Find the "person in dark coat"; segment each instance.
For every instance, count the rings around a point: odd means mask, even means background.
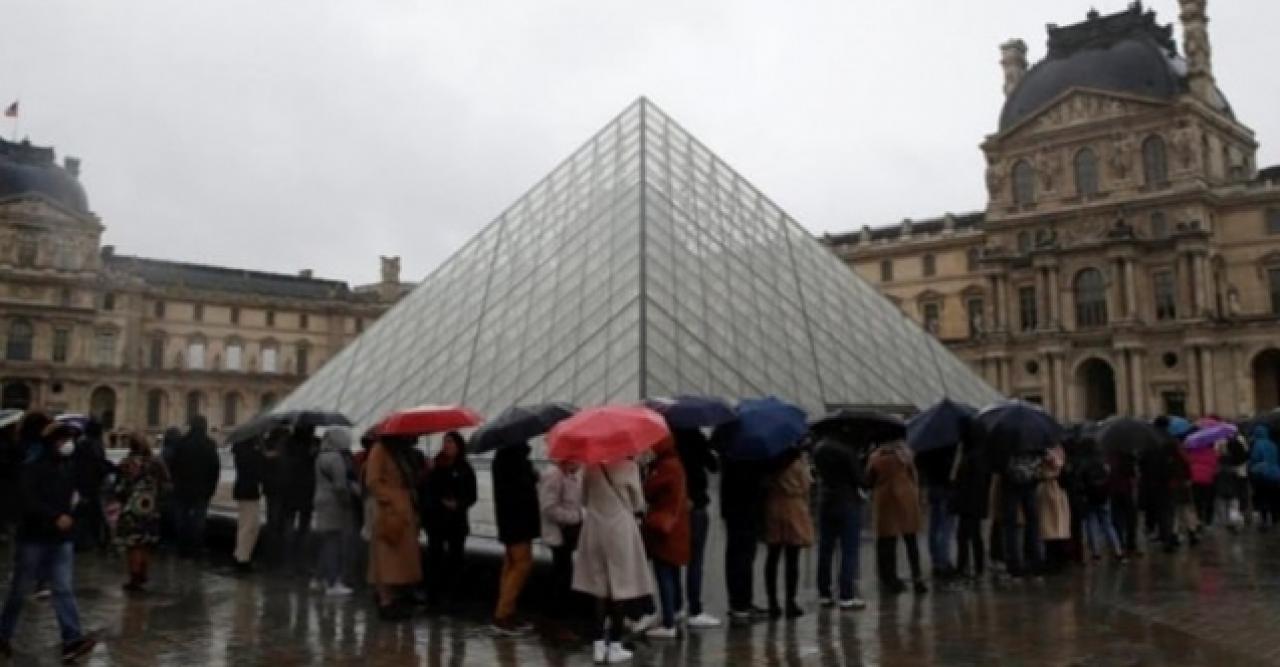
[[[858,591],[862,506],[863,466],[854,447],[832,439],[823,439],[815,448],[813,458],[819,481],[818,508],[819,548],[817,581],[819,596],[825,607],[837,603],[832,590],[832,570],[835,552],[839,548],[840,560],[837,595],[841,609],[860,609],[866,606]]]
[[[1117,533],[1124,550],[1129,555],[1138,555],[1137,527],[1138,523],[1136,499],[1138,457],[1134,452],[1118,451],[1108,455],[1109,473],[1108,483],[1112,516]]]
[[[262,438],[255,437],[236,443],[232,446],[236,476],[233,488],[233,497],[237,505],[237,525],[236,542],[233,554],[234,566],[239,573],[246,573],[252,569],[252,561],[260,530],[261,508],[266,460],[264,455]]]
[[[24,603],[42,574],[50,578],[52,602],[60,629],[64,664],[90,653],[96,641],[83,632],[72,586],[74,558],[74,497],[76,493],[76,472],[72,458],[75,447],[74,434],[65,426],[52,423],[42,413],[26,415],[28,433],[38,423],[45,424],[41,441],[28,453],[30,458],[20,475],[20,515],[14,561],[8,595],[0,615],[0,657],[9,658],[13,653],[11,644]]]
[[[985,570],[985,552],[982,534],[982,522],[988,517],[992,474],[985,451],[975,439],[964,443],[958,453],[960,458],[955,468],[951,509],[958,519],[957,540],[957,573],[975,580],[981,578]]]
[[[176,504],[171,494],[162,501],[161,514],[161,545],[177,546],[179,541]],[[162,434],[160,441],[160,455],[163,463],[172,475],[179,447],[183,438],[181,430],[176,427],[168,427]]]
[[[12,536],[12,530],[18,520],[19,488],[19,475],[24,458],[19,437],[19,425],[23,412],[16,410],[0,411],[0,544],[7,544]]]
[[[442,603],[444,595],[453,600],[461,582],[465,579],[463,573],[465,546],[470,530],[468,514],[477,499],[477,483],[474,470],[466,458],[466,442],[458,432],[452,431],[445,435],[427,478],[424,500],[424,525],[428,539],[428,559],[427,572],[432,603]]]
[[[740,623],[767,616],[767,610],[754,605],[754,580],[755,560],[762,531],[770,468],[761,462],[736,460],[726,457],[722,462],[720,497],[721,516],[724,521],[727,535],[725,551],[725,574],[731,618]]]
[[[282,531],[286,564],[293,567],[300,574],[307,575],[313,563],[306,557],[308,540],[311,531],[316,485],[315,463],[319,453],[319,444],[315,436],[315,428],[308,426],[297,426],[286,443],[281,460],[281,493],[283,505]]]
[[[75,508],[76,530],[75,543],[77,549],[99,548],[106,549],[110,543],[103,503],[104,482],[116,467],[107,459],[103,439],[103,425],[95,419],[86,423],[84,434],[78,439],[73,460],[76,473],[79,502]]]
[[[1154,536],[1163,541],[1170,536],[1162,532],[1166,527],[1171,526],[1173,509],[1170,492],[1170,461],[1168,450],[1170,443],[1177,447],[1177,440],[1167,433],[1168,419],[1163,416],[1155,420],[1153,425],[1160,439],[1160,446],[1148,447],[1140,453],[1138,461],[1138,504],[1143,513],[1144,525],[1149,536]]]
[[[204,532],[210,500],[216,491],[221,469],[221,464],[215,442],[208,436],[206,419],[201,415],[192,416],[189,430],[175,453],[171,472],[174,488],[173,494],[177,524],[179,551],[184,557],[198,557],[204,548]]]
[[[706,544],[710,526],[710,519],[707,509],[710,503],[708,475],[719,471],[719,461],[709,442],[700,429],[674,429],[672,433],[676,444],[677,452],[684,469],[690,506],[690,559],[685,571],[685,584],[683,594],[677,586],[676,608],[683,607],[687,598],[687,626],[692,629],[718,628],[721,623],[719,619],[705,612],[702,603],[702,590]]]
[[[493,622],[494,629],[503,634],[519,633],[527,630],[527,626],[517,623],[515,616],[517,601],[532,568],[532,543],[541,533],[540,505],[537,490],[539,477],[529,459],[530,447],[526,442],[498,449],[492,461],[491,467],[495,512],[499,540],[505,547],[499,594]]]

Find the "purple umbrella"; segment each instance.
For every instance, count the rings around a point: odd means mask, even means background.
[[[1239,429],[1233,424],[1227,423],[1217,423],[1198,430],[1188,435],[1184,442],[1184,447],[1189,450],[1209,448],[1214,446],[1217,441],[1235,439]]]

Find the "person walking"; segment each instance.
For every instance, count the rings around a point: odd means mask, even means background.
[[[1228,530],[1234,533],[1238,532],[1244,523],[1244,510],[1248,487],[1249,446],[1241,434],[1230,438],[1218,441],[1215,446],[1219,459],[1219,467],[1215,482],[1215,490],[1222,512],[1223,519]]]
[[[1280,500],[1280,453],[1271,437],[1269,426],[1258,423],[1251,431],[1252,444],[1250,451],[1249,474],[1254,493],[1254,504],[1259,514],[1259,532],[1265,532],[1277,523]]]
[[[606,466],[598,465],[586,466],[583,485],[584,517],[573,578],[573,589],[596,599],[596,616],[592,652],[596,664],[616,664],[629,661],[633,655],[620,643],[624,625],[624,606],[634,601],[652,597],[653,591],[652,579],[647,568],[644,542],[635,518],[645,513],[645,500],[637,464],[630,459]]]
[[[19,425],[24,413],[19,410],[0,410],[0,544],[8,544],[12,539],[19,517],[18,509],[20,501],[19,478],[24,456],[19,435]]]
[[[958,518],[957,537],[957,573],[975,582],[985,574],[985,552],[982,531],[982,523],[988,516],[990,504],[992,477],[986,453],[976,441],[965,441],[957,453],[958,459],[953,475],[952,509]]]
[[[924,594],[928,589],[922,576],[917,537],[921,523],[918,479],[911,452],[902,441],[881,444],[871,454],[867,468],[867,478],[872,487],[873,516],[877,540],[877,567],[882,590],[890,595],[905,592],[908,588],[897,576],[896,544],[900,536],[905,546],[915,592]]]
[[[41,576],[48,576],[52,591],[52,603],[60,631],[63,663],[72,662],[90,653],[97,641],[83,632],[72,586],[74,554],[74,520],[72,514],[77,493],[75,470],[72,458],[75,448],[74,433],[63,425],[54,423],[41,413],[29,413],[24,417],[30,430],[38,423],[45,424],[38,448],[28,453],[31,458],[22,471],[20,481],[20,517],[9,591],[0,616],[0,657],[9,658],[13,655],[12,642],[23,606]]]
[[[530,447],[526,442],[499,448],[492,461],[491,467],[495,512],[499,539],[505,550],[498,597],[492,627],[496,633],[504,635],[520,634],[532,629],[529,624],[518,621],[516,617],[517,603],[532,568],[532,542],[541,534],[541,521],[537,488],[538,476],[529,459]]]
[[[755,561],[763,520],[768,466],[763,462],[738,460],[726,457],[723,461],[720,494],[720,511],[726,528],[725,575],[731,619],[738,623],[747,623],[767,615],[767,611],[754,605],[754,581]]]
[[[180,547],[179,523],[177,502],[172,492],[168,498],[164,499],[161,506],[162,524],[162,546],[176,549]],[[175,473],[175,465],[183,438],[182,431],[176,427],[172,426],[165,429],[160,438],[160,458],[170,473],[171,480],[176,486]]]
[[[1085,541],[1094,562],[1101,560],[1104,539],[1117,561],[1124,561],[1124,551],[1112,521],[1110,480],[1111,474],[1096,441],[1087,437],[1079,443],[1080,459],[1077,474],[1084,501],[1084,511],[1083,524]]]
[[[932,576],[935,580],[946,581],[955,575],[955,567],[950,553],[956,528],[956,519],[951,510],[954,488],[952,477],[959,451],[959,442],[952,446],[933,449],[916,455],[914,462],[925,488],[928,510],[927,542],[930,558]]]
[[[541,513],[541,534],[543,542],[552,550],[552,597],[550,604],[554,616],[562,620],[573,616],[574,606],[572,583],[574,554],[578,546],[584,514],[582,495],[583,491],[583,477],[580,464],[570,461],[560,461],[548,467],[542,472],[538,486],[539,505]],[[561,639],[570,640],[567,627],[563,631]]]
[[[809,463],[802,450],[793,448],[785,455],[781,470],[774,475],[769,484],[765,517],[764,538],[767,548],[765,567],[765,586],[769,604],[770,618],[786,617],[792,619],[802,616],[804,611],[797,602],[800,550],[814,544],[814,527],[809,508],[813,481]],[[780,561],[784,561],[785,607],[780,604],[777,592],[778,569]]]
[[[126,553],[129,578],[122,588],[129,592],[142,592],[148,582],[148,572],[151,550],[159,543],[161,523],[160,505],[162,497],[169,492],[171,486],[169,473],[161,459],[153,454],[152,445],[142,433],[132,432],[128,435],[129,452],[118,466],[115,494],[122,506],[116,529],[116,542]]]
[[[853,447],[828,437],[820,441],[814,451],[813,458],[819,481],[818,505],[819,544],[817,584],[821,605],[829,607],[837,602],[832,589],[832,571],[837,547],[840,555],[837,596],[840,609],[863,609],[866,605],[858,590],[862,505],[863,467]]]
[[[419,520],[416,473],[412,468],[408,452],[415,444],[410,438],[382,437],[371,448],[363,470],[366,493],[372,500],[368,527],[370,535],[368,582],[376,588],[376,599],[380,617],[385,620],[403,620],[409,618],[409,610],[400,599],[401,589],[420,584],[422,574],[420,549],[418,544]]]
[[[709,486],[709,474],[719,472],[719,461],[708,440],[700,429],[673,429],[672,434],[685,474],[686,486],[690,503],[689,517],[690,531],[690,559],[685,571],[684,586],[676,605],[687,613],[686,627],[690,629],[706,629],[720,627],[720,619],[706,612],[702,602],[702,589],[704,574],[706,544],[710,526],[708,507],[710,503]]]
[[[466,540],[470,532],[468,513],[477,500],[477,483],[474,470],[466,458],[466,442],[458,432],[452,431],[444,435],[440,450],[435,457],[427,478],[424,506],[425,514],[424,520],[428,541],[428,558],[427,575],[430,581],[430,599],[433,604],[454,600],[460,583],[466,579],[463,571]]]
[[[688,493],[685,473],[673,440],[668,438],[659,443],[653,450],[654,457],[643,483],[644,496],[647,508],[642,524],[642,533],[647,554],[652,561],[660,605],[660,625],[647,630],[646,636],[656,639],[674,639],[678,636],[677,609],[680,598],[680,570],[689,563],[691,548]]]
[[[196,415],[191,418],[189,430],[178,447],[175,454],[171,471],[174,488],[174,497],[179,549],[180,555],[187,558],[199,557],[204,549],[204,534],[210,501],[216,490],[221,470],[221,464],[214,441],[207,435],[207,420],[202,416]]]
[[[263,450],[263,442],[261,436],[234,443],[232,450],[236,475],[233,489],[233,497],[237,506],[237,531],[233,555],[234,567],[237,573],[245,574],[251,571],[254,551],[259,537],[262,510],[261,506],[266,460]]]
[[[345,580],[349,573],[351,560],[349,550],[355,529],[355,498],[359,496],[348,460],[352,441],[351,429],[340,426],[331,426],[325,430],[315,464],[316,487],[313,502],[313,520],[319,548],[317,575],[327,596],[346,596],[352,593]]]

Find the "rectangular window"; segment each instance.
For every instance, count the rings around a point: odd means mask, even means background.
[[[299,315],[299,328],[304,330],[309,328],[309,316],[306,312]]]
[[[1179,391],[1164,391],[1161,395],[1164,406],[1164,413],[1171,416],[1186,417],[1186,396],[1185,392]]]
[[[1160,321],[1177,319],[1176,299],[1176,283],[1173,271],[1158,271],[1153,274],[1153,294],[1156,312],[1156,319]]]
[[[273,347],[269,347],[262,350],[262,371],[265,373],[277,373],[277,350]]]
[[[204,317],[204,308],[203,304],[197,304],[199,303],[193,305],[193,320],[199,322],[203,321]]]
[[[233,371],[237,371],[241,370],[242,358],[242,347],[238,344],[231,344],[226,347],[225,362],[226,370]]]
[[[271,327],[275,326],[275,312],[271,310],[268,310],[265,315],[266,326]]]
[[[154,317],[159,318],[164,318],[166,311],[166,305],[164,301],[156,301],[153,306]]]
[[[299,345],[297,349],[297,373],[304,376],[308,373],[309,359],[309,348],[305,345]]]
[[[984,301],[980,298],[971,298],[966,301],[966,305],[970,338],[976,338],[981,336],[984,332]]]
[[[1034,286],[1025,286],[1018,289],[1019,308],[1020,316],[1021,330],[1025,332],[1035,330],[1038,325],[1038,320],[1036,290]]]
[[[238,413],[238,406],[239,398],[237,394],[231,393],[224,396],[224,409],[223,422],[225,426],[233,426],[237,423]]]
[[[149,427],[160,427],[162,420],[163,394],[158,390],[153,390],[148,394],[147,401],[147,423]]]
[[[105,311],[113,311],[115,307],[115,295],[111,292],[107,292],[103,294],[102,305],[102,309]]]
[[[1268,209],[1265,214],[1266,216],[1266,232],[1271,235],[1280,235],[1280,208]]]
[[[1280,269],[1270,269],[1268,272],[1272,314],[1276,315],[1280,315]]]
[[[940,330],[940,308],[938,303],[927,303],[922,306],[923,325],[925,330],[930,334],[937,335]]]
[[[203,370],[205,367],[205,344],[201,341],[194,341],[189,343],[188,347],[187,368],[191,370]]]
[[[893,280],[893,264],[892,260],[882,260],[880,268],[880,276],[881,282],[889,282]]]
[[[115,348],[116,334],[113,332],[98,332],[95,337],[95,360],[98,365],[113,365],[115,358]]]
[[[240,318],[240,309],[237,307],[231,307],[230,312],[230,324],[239,324]]]
[[[156,337],[151,339],[149,353],[149,367],[152,369],[160,369],[164,367],[164,359],[165,343],[163,338]]]
[[[69,354],[70,336],[70,330],[63,328],[56,328],[54,332],[52,355],[53,362],[63,363],[67,362]]]

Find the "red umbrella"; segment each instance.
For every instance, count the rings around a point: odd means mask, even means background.
[[[659,413],[647,408],[635,406],[605,406],[584,410],[557,424],[549,433],[549,457],[554,460],[570,460],[590,464],[608,464],[634,456],[652,448],[671,434],[665,420]]]
[[[455,429],[473,427],[478,425],[484,420],[479,414],[467,408],[459,406],[433,406],[429,405],[393,412],[382,419],[374,428],[376,435],[386,436],[414,437],[448,431]]]

